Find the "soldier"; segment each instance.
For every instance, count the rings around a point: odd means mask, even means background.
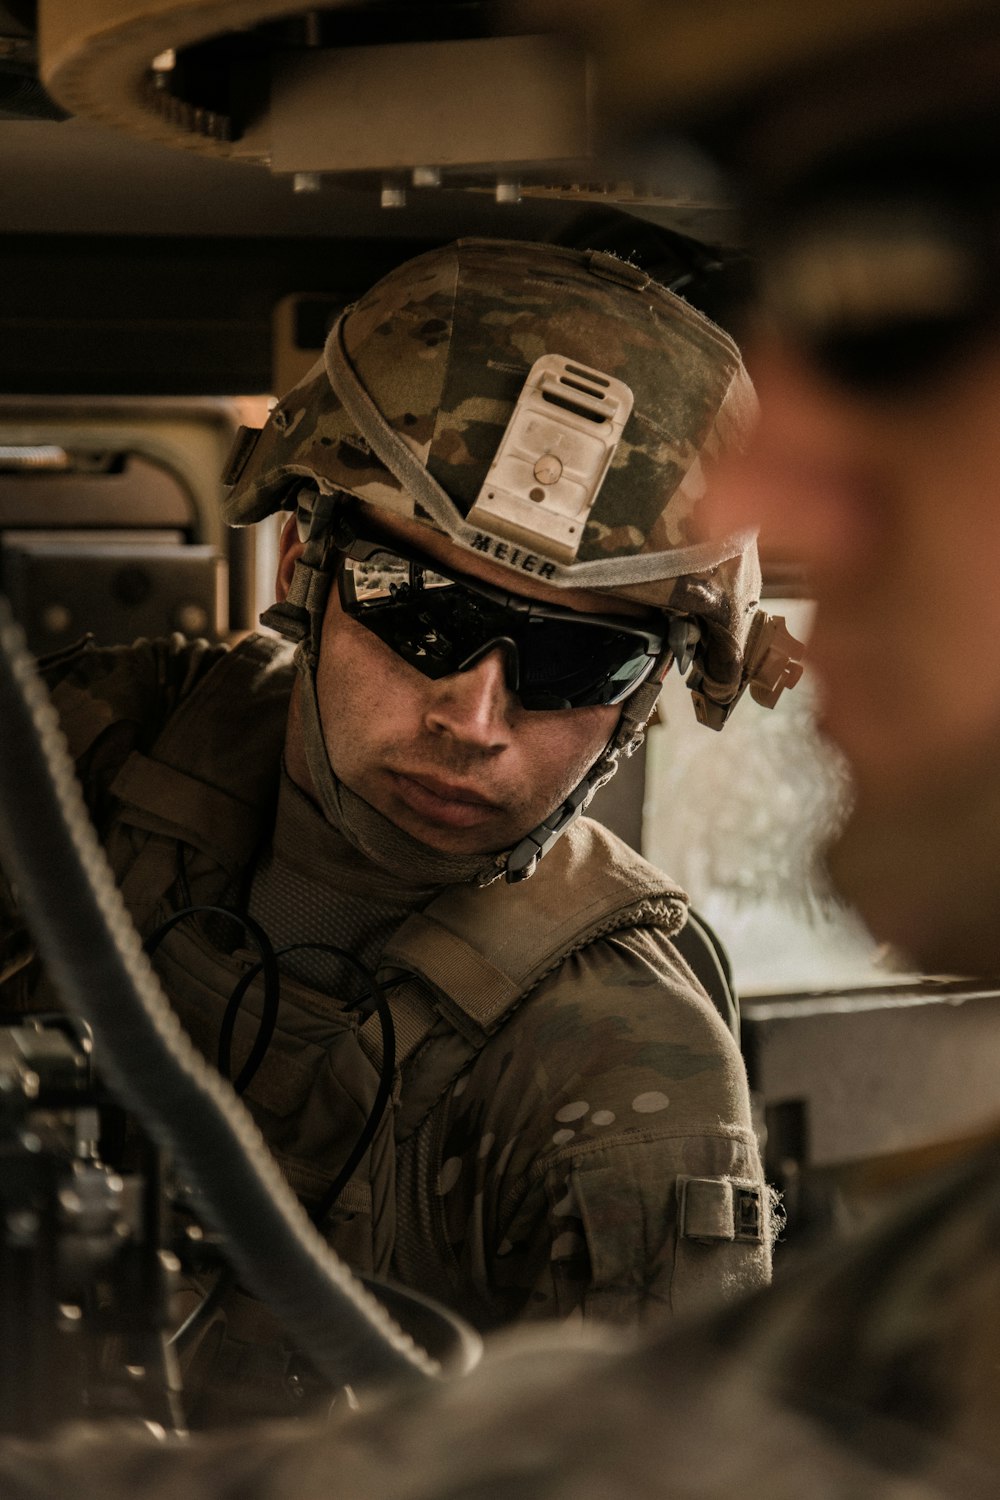
[[[834,874],[877,930],[924,963],[968,973],[1000,968],[998,924],[1000,665],[1000,511],[995,502],[1000,366],[995,293],[1000,6],[971,0],[867,0],[864,5],[649,0],[614,8],[575,0],[561,14],[591,21],[594,50],[619,84],[622,115],[655,143],[658,127],[695,129],[735,170],[747,196],[761,257],[760,328],[746,354],[761,396],[762,426],[744,456],[720,465],[711,535],[760,521],[769,540],[805,563],[819,605],[810,650],[821,681],[826,729],[848,755],[858,781],[858,806],[833,858]],[[436,1500],[668,1500],[986,1500],[1000,1492],[1000,1158],[996,1136],[914,1193],[884,1224],[736,1308],[634,1344],[570,1349],[516,1340],[468,1381],[397,1417],[391,1460],[379,1449],[385,1412],[278,1462],[282,1486],[311,1499],[322,1494],[320,1462],[337,1463],[337,1499]]]
[[[971,973],[1000,969],[996,915],[1000,853],[1000,592],[1000,511],[995,503],[1000,367],[995,294],[1000,5],[950,0],[744,6],[653,0],[616,9],[573,1],[572,19],[592,18],[597,52],[620,84],[623,115],[655,145],[659,126],[687,125],[731,168],[745,195],[760,261],[757,330],[746,352],[761,402],[761,426],[745,453],[718,466],[709,536],[759,522],[768,541],[805,565],[818,603],[810,653],[820,680],[825,728],[851,761],[859,793],[850,824],[830,859],[834,875],[876,930],[926,966]],[[331,1438],[327,1461],[336,1453],[339,1497],[621,1500],[802,1500],[986,1500],[1000,1492],[1000,1156],[995,1135],[914,1192],[884,1223],[742,1305],[682,1331],[663,1330],[634,1346],[575,1350],[515,1342],[473,1377],[397,1427],[391,1464],[378,1451],[384,1414]],[[286,1456],[285,1489],[301,1474],[321,1494],[317,1451]]]
[[[742,438],[755,411],[752,391],[732,340],[688,306],[612,255],[471,240],[401,266],[338,320],[319,364],[233,452],[226,519],[241,526],[284,511],[276,603],[263,618],[297,646],[258,634],[231,650],[177,641],[71,650],[45,669],[112,864],[174,1006],[199,1046],[231,1076],[314,1219],[354,1269],[391,1277],[445,1302],[479,1326],[574,1314],[627,1323],[761,1285],[769,1278],[771,1223],[738,1048],[671,940],[686,918],[684,893],[598,825],[577,815],[639,741],[670,662],[689,668],[698,713],[718,728],[748,684],[771,699],[789,673],[775,625],[760,613],[756,550],[747,536],[708,547],[688,541],[705,458]],[[282,1388],[289,1359],[260,1310],[232,1291],[211,1387]],[[25,967],[7,987],[32,988]]]
[[[822,686],[825,729],[847,754],[858,782],[857,808],[831,860],[835,877],[876,929],[925,964],[967,973],[1000,968],[998,928],[1000,664],[1000,515],[995,500],[1000,364],[995,295],[1000,6],[955,0],[753,6],[650,0],[618,8],[574,2],[550,7],[588,30],[624,116],[654,153],[658,130],[687,126],[731,167],[746,196],[761,264],[757,331],[746,353],[762,404],[761,427],[743,457],[720,464],[708,509],[716,536],[759,521],[768,541],[805,564],[819,607],[809,650]],[[529,1349],[523,1341],[435,1403],[435,1448],[419,1411],[397,1435],[392,1469],[379,1457],[374,1424],[339,1435],[339,1496],[609,1500],[716,1499],[971,1500],[1000,1493],[1000,1239],[1000,1159],[995,1135],[926,1185],[880,1226],[736,1309],[622,1349]]]

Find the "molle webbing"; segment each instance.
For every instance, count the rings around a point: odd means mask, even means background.
[[[149,812],[160,821],[175,822],[191,843],[223,862],[245,858],[255,842],[239,819],[239,808],[254,820],[273,791],[280,765],[292,676],[291,655],[287,647],[253,635],[220,659],[171,717],[142,769],[133,756],[120,775],[122,801],[137,807],[149,804]],[[200,822],[204,816],[211,820],[205,828]]]
[[[249,804],[206,782],[199,777],[137,752],[132,752],[112,784],[113,792],[130,811],[132,824],[174,837],[182,837],[229,870],[235,861],[250,856],[254,847],[254,821],[247,817]]]

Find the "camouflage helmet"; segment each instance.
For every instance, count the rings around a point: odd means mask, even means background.
[[[346,495],[436,528],[458,546],[511,571],[562,588],[585,588],[642,603],[694,624],[695,668],[689,681],[701,719],[719,728],[748,681],[763,702],[794,678],[777,624],[759,612],[760,571],[752,532],[709,543],[697,540],[691,522],[704,486],[702,461],[745,440],[755,417],[756,399],[736,346],[720,328],[636,267],[607,253],[508,241],[468,239],[423,255],[398,267],[343,313],[328,337],[323,357],[273,411],[265,428],[238,437],[226,479],[231,488],[223,510],[230,525],[248,525],[288,506],[296,481],[309,481],[321,495]]]

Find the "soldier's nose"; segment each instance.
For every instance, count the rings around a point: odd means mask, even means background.
[[[485,750],[498,751],[509,742],[511,731],[511,713],[516,701],[508,686],[505,653],[499,646],[466,670],[452,674],[433,683],[432,699],[426,714],[428,727],[434,732],[446,734]]]

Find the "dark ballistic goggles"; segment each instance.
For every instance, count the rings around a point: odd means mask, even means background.
[[[344,611],[368,629],[401,658],[431,680],[471,669],[495,649],[502,652],[507,685],[526,710],[555,710],[619,704],[648,677],[664,649],[664,634],[641,622],[583,613],[513,594],[449,570],[398,543],[341,532],[336,541],[342,553],[338,576],[340,599]]]

